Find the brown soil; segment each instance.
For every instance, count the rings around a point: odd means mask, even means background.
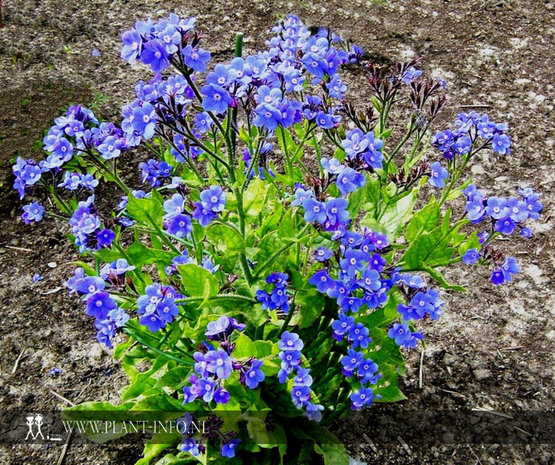
[[[494,289],[483,275],[478,276],[463,267],[449,272],[451,280],[469,286],[469,293],[448,295],[448,307],[439,322],[424,327],[428,344],[423,363],[423,388],[418,387],[419,353],[410,354],[404,390],[410,399],[394,408],[412,410],[452,409],[456,407],[528,410],[554,409],[553,380],[555,328],[552,321],[555,304],[552,283],[554,265],[552,229],[554,208],[553,133],[553,3],[539,0],[422,1],[395,0],[383,5],[360,0],[294,1],[221,0],[190,2],[147,0],[128,1],[24,0],[2,4],[4,28],[0,31],[0,294],[4,316],[0,330],[2,346],[0,353],[0,402],[3,407],[34,411],[53,409],[64,404],[50,392],[54,391],[75,402],[87,400],[115,400],[125,377],[106,350],[94,342],[94,330],[80,303],[62,288],[78,256],[66,240],[64,226],[50,220],[28,228],[19,221],[21,205],[13,190],[10,166],[17,155],[42,157],[35,144],[60,109],[72,103],[100,103],[100,112],[106,119],[117,115],[119,105],[131,96],[133,82],[146,75],[143,68],[130,68],[119,57],[119,35],[137,19],[162,17],[171,11],[198,18],[199,27],[209,33],[213,54],[219,59],[231,55],[233,31],[246,32],[246,49],[260,49],[267,29],[281,13],[296,12],[309,25],[327,26],[373,53],[394,60],[422,55],[424,70],[447,78],[450,97],[448,119],[464,105],[486,105],[491,117],[510,122],[515,149],[508,159],[484,158],[472,168],[478,186],[509,196],[517,186],[533,186],[543,192],[544,216],[534,227],[535,237],[529,241],[511,239],[503,244],[506,252],[519,258],[523,271],[512,285]],[[546,464],[555,462],[552,446],[511,445],[447,445],[435,448],[413,445],[408,449],[397,442],[372,448],[366,444],[361,425],[370,418],[358,415],[343,421],[336,427],[354,455],[372,464]],[[132,464],[140,455],[139,447],[111,444],[100,447],[69,445],[64,464]],[[55,464],[62,447],[20,446],[1,446],[0,464]],[[53,366],[64,370],[57,378],[48,375]],[[33,273],[44,274],[44,280],[33,284]],[[392,407],[375,405],[371,415]],[[101,51],[101,57],[91,57],[93,47]],[[17,370],[11,374],[16,360],[23,351]],[[98,92],[111,96],[108,102],[99,97]]]

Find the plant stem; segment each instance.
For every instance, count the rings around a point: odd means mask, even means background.
[[[145,347],[149,349],[155,353],[163,357],[177,362],[184,365],[193,366],[194,362],[186,360],[169,353],[163,351],[151,345],[126,326],[124,330],[140,344]]]

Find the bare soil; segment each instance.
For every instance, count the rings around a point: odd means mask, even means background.
[[[370,412],[355,415],[337,424],[338,434],[347,442],[353,455],[372,464],[554,464],[553,446],[512,445],[458,444],[430,447],[395,443],[370,447],[363,435],[365,422],[386,409],[427,410],[487,408],[498,410],[553,410],[554,317],[553,270],[554,158],[553,109],[554,3],[540,0],[391,0],[387,5],[358,0],[271,1],[201,0],[195,3],[178,1],[22,0],[2,4],[4,28],[0,29],[0,300],[3,310],[0,359],[0,407],[36,411],[53,409],[65,405],[51,390],[75,402],[90,400],[115,400],[125,377],[107,350],[94,341],[94,328],[79,302],[62,288],[78,256],[66,240],[66,227],[50,219],[30,228],[19,221],[21,204],[12,189],[11,165],[16,156],[43,156],[35,144],[60,109],[72,103],[97,103],[103,118],[116,117],[120,105],[131,97],[134,81],[147,75],[142,67],[129,67],[119,57],[119,35],[137,19],[165,17],[171,11],[198,18],[199,27],[209,34],[212,52],[218,60],[232,55],[233,32],[244,31],[247,51],[261,48],[268,29],[281,14],[296,13],[309,25],[326,26],[363,46],[369,52],[393,61],[421,55],[425,71],[448,79],[450,100],[445,122],[466,105],[481,105],[494,118],[509,122],[515,149],[508,159],[485,157],[472,168],[476,183],[488,191],[510,196],[518,186],[533,186],[543,193],[544,215],[533,227],[536,236],[528,241],[512,238],[503,244],[505,253],[518,257],[523,271],[510,286],[493,288],[485,274],[461,267],[448,273],[451,280],[469,287],[469,293],[447,295],[448,307],[439,321],[424,328],[428,344],[423,360],[423,386],[419,388],[420,353],[411,353],[403,389],[410,400],[392,406],[375,405]],[[69,445],[64,464],[131,464],[140,457],[139,447],[116,443],[100,447]],[[0,463],[16,465],[56,463],[63,447],[43,445],[1,446]],[[54,366],[63,369],[55,378],[48,374]],[[33,273],[44,275],[44,281],[32,282]],[[90,56],[95,47],[102,56]],[[98,93],[111,96],[106,102]]]

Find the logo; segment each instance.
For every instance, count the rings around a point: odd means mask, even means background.
[[[48,435],[45,437],[43,433],[42,428],[44,425],[44,417],[40,414],[32,414],[26,417],[26,423],[28,430],[24,441],[28,441],[30,440],[34,441],[40,439],[44,440],[57,441],[61,441],[62,438]]]
[[[42,432],[43,419],[42,415],[38,414],[37,415],[33,415],[26,417],[28,430],[27,434],[25,438],[26,442],[30,437],[33,441],[39,438],[39,437],[44,440],[44,436]],[[36,433],[34,433],[35,425],[36,427]]]

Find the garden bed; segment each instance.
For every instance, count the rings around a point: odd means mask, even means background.
[[[518,186],[533,186],[543,193],[544,215],[535,226],[536,238],[519,246],[523,270],[512,287],[492,288],[485,275],[477,276],[462,266],[454,273],[471,291],[463,295],[451,293],[446,311],[439,322],[426,328],[428,347],[422,363],[422,388],[419,384],[420,353],[410,355],[404,389],[410,400],[391,406],[372,406],[378,412],[390,409],[425,410],[472,408],[539,410],[553,408],[552,346],[555,332],[549,317],[554,303],[549,281],[553,271],[553,239],[549,234],[553,204],[553,134],[548,131],[553,94],[550,58],[554,54],[547,23],[550,4],[515,2],[447,2],[434,8],[433,2],[404,2],[383,6],[361,4],[313,6],[272,4],[273,12],[295,11],[309,24],[329,26],[384,61],[423,55],[425,70],[448,78],[451,112],[441,116],[447,122],[460,105],[487,105],[492,118],[507,118],[516,150],[503,164],[492,158],[474,166],[476,184],[508,194]],[[119,34],[137,19],[150,15],[158,17],[174,10],[185,16],[194,15],[211,34],[216,59],[232,56],[230,29],[248,31],[244,47],[257,49],[266,29],[276,20],[261,2],[241,3],[232,12],[228,1],[184,9],[178,2],[161,3],[159,12],[148,2],[120,3],[115,1],[110,9],[100,10],[96,4],[46,1],[3,5],[5,28],[0,30],[0,55],[4,87],[0,93],[1,228],[0,233],[0,294],[7,316],[2,327],[2,408],[17,407],[28,410],[47,410],[64,404],[51,390],[72,401],[115,400],[116,388],[123,385],[123,376],[107,351],[93,341],[93,329],[81,306],[62,289],[77,255],[65,241],[66,230],[50,220],[28,229],[19,220],[20,205],[11,187],[10,166],[16,153],[26,157],[39,150],[33,147],[60,108],[70,103],[98,101],[101,115],[113,118],[121,102],[128,100],[130,85],[140,76],[119,58]],[[398,439],[389,445],[369,446],[355,415],[336,427],[354,454],[371,463],[527,463],[549,463],[552,458],[550,447],[534,448],[524,445],[447,445],[437,448],[403,444]],[[75,444],[69,447],[64,463],[127,464],[139,457],[139,447],[111,444],[89,450]],[[61,447],[9,446],[0,452],[3,463],[51,463],[61,455]],[[42,274],[45,279],[33,284],[34,273]],[[50,376],[51,368],[62,368],[61,374]],[[104,102],[97,92],[115,97]],[[100,58],[90,55],[95,48],[101,52]]]

